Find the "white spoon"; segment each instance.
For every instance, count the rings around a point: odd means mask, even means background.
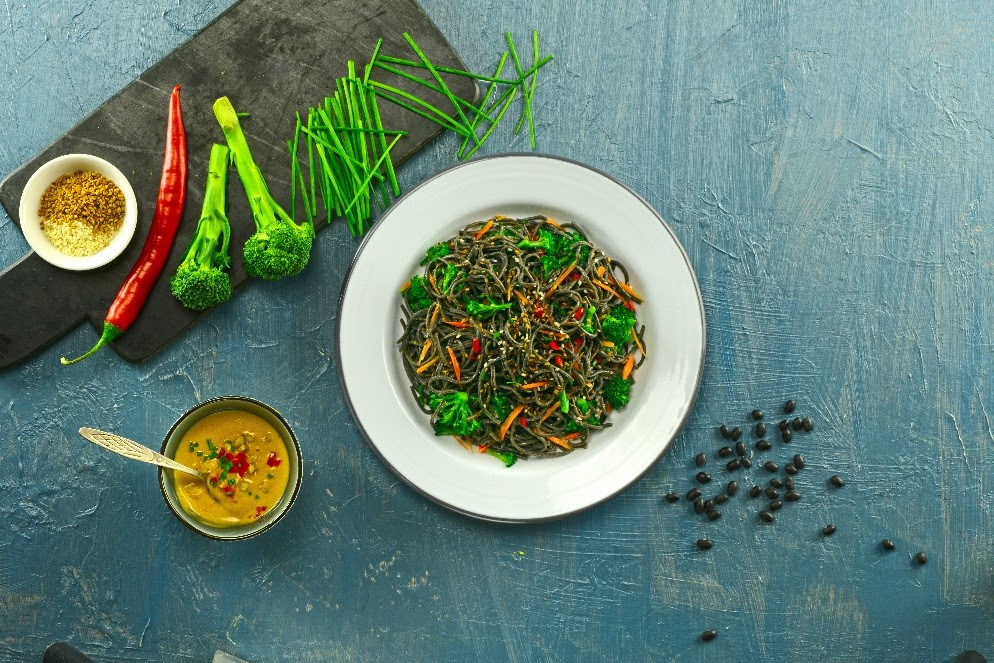
[[[178,462],[132,440],[107,432],[91,428],[84,427],[79,429],[80,435],[92,443],[125,457],[147,463],[179,471],[204,479],[201,473],[188,466]]]

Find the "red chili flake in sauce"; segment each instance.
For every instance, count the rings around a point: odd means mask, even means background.
[[[556,351],[560,349],[560,346],[557,341],[553,340],[548,343],[548,347],[552,350]]]
[[[629,300],[630,301],[625,301],[625,307],[629,309],[630,311],[634,312],[636,309],[634,304]]]
[[[266,462],[268,466],[273,468],[277,467],[281,464],[282,460],[278,456],[276,452],[271,452],[268,456]]]
[[[554,359],[554,363],[559,367],[563,367],[563,360],[561,356],[556,356]]]
[[[482,347],[481,342],[479,338],[474,338],[472,342],[472,353],[474,357],[480,354]]]
[[[256,512],[255,517],[258,518],[267,510],[267,506],[257,506],[256,508]]]
[[[526,419],[522,417],[522,418],[519,419],[519,422],[522,427],[527,427],[527,423]]]
[[[575,320],[579,320],[583,318],[586,310],[582,307],[578,307],[573,313],[573,317]]]
[[[582,346],[584,341],[583,337],[577,337],[577,338],[573,340],[573,345],[578,348]]]

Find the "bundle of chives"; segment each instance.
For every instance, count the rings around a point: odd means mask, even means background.
[[[522,112],[514,133],[519,133],[527,120],[530,144],[533,150],[537,147],[532,102],[536,87],[538,70],[552,59],[552,55],[540,57],[539,38],[537,31],[533,33],[533,65],[524,70],[510,32],[504,34],[509,48],[501,56],[492,77],[458,69],[434,65],[410,35],[405,32],[403,36],[419,59],[417,61],[380,54],[378,45],[366,73],[375,68],[413,82],[447,98],[453,110],[448,113],[423,99],[378,80],[369,80],[377,96],[419,115],[464,138],[456,157],[461,160],[468,159],[488,140],[519,92],[523,99]],[[441,75],[442,73],[490,83],[485,96],[478,106],[454,95]],[[509,55],[512,60],[517,74],[517,78],[501,78],[501,73]],[[402,68],[426,70],[431,76],[427,79],[409,73]],[[490,103],[491,98],[495,93],[499,93],[495,101]]]

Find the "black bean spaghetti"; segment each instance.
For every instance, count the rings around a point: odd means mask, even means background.
[[[559,225],[544,215],[515,220],[500,216],[465,227],[455,236],[430,248],[423,259],[424,272],[404,285],[403,334],[398,343],[416,402],[430,418],[437,435],[453,435],[468,448],[472,445],[502,459],[509,466],[518,458],[561,456],[587,445],[590,432],[610,426],[607,415],[628,403],[634,373],[645,359],[644,327],[637,325],[634,306],[643,300],[631,286],[627,268],[598,250],[574,224]]]

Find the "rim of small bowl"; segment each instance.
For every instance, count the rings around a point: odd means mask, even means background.
[[[291,488],[288,484],[277,508],[263,516],[269,520],[256,530],[248,531],[254,524],[230,528],[231,535],[218,534],[214,531],[222,528],[212,528],[207,531],[206,526],[185,512],[178,503],[174,504],[170,498],[166,488],[167,474],[166,468],[159,467],[159,487],[168,508],[179,521],[189,529],[209,539],[221,541],[236,541],[254,537],[270,529],[284,517],[295,501],[300,489],[303,474],[302,467],[303,458],[298,440],[295,433],[281,413],[271,406],[254,398],[243,396],[220,396],[198,403],[189,409],[175,421],[166,434],[160,450],[163,455],[167,455],[166,449],[177,428],[198,412],[206,407],[220,402],[251,403],[271,413],[282,425],[290,436],[287,446],[296,463],[296,480]],[[226,409],[241,409],[236,407]]]
[[[131,183],[121,170],[109,161],[97,156],[83,153],[73,153],[54,158],[40,166],[27,181],[22,192],[19,205],[20,226],[23,236],[33,251],[45,261],[57,267],[73,271],[85,271],[102,267],[120,256],[128,246],[136,233],[138,213],[137,202]],[[58,177],[81,170],[96,172],[111,180],[122,191],[125,201],[125,212],[122,227],[105,248],[90,256],[72,256],[59,251],[42,232],[38,208],[45,191]]]

